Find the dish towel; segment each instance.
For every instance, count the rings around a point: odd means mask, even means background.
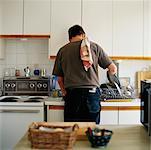
[[[86,39],[83,39],[81,44],[80,51],[80,55],[81,59],[83,62],[83,64],[85,71],[89,71],[87,70],[92,66],[93,62],[91,51],[90,46],[90,40],[89,42],[88,38],[84,38]]]

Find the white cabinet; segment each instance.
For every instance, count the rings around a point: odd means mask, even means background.
[[[82,11],[82,25],[86,33],[90,39],[91,40],[97,43],[111,56],[112,54],[112,1],[106,1],[102,0],[98,1],[98,0],[93,1],[83,0]]]
[[[60,105],[62,106],[56,105],[47,105],[47,121],[50,122],[63,122],[64,120],[64,106]]]
[[[5,50],[4,52],[5,46],[5,40],[0,38],[0,59],[3,59],[4,58],[4,54]]]
[[[2,17],[2,29],[1,34],[20,34],[22,33],[23,13],[23,0],[2,0],[1,5],[2,11],[1,9]]]
[[[143,0],[132,0],[130,1],[124,0],[116,1],[118,0],[113,0],[113,55],[116,56],[143,56]]]
[[[119,124],[140,124],[140,110],[119,110]]]
[[[0,59],[4,58],[4,40],[0,38]],[[0,34],[2,31],[2,1],[0,1]]]
[[[149,0],[145,0],[144,3],[144,56],[151,57],[151,1]]]
[[[2,1],[0,1],[0,35],[2,32],[2,16],[3,18],[2,13]]]
[[[100,113],[101,117],[100,118],[100,124],[104,125],[108,124],[109,125],[116,125],[114,124],[118,125],[131,124],[140,124],[140,103],[135,103],[137,104],[131,103],[132,104],[125,103],[124,105],[122,104],[123,102],[115,104],[113,104],[113,106],[106,102],[105,102],[101,104],[104,105],[109,105],[107,106],[103,106],[101,107],[102,109]]]
[[[109,110],[111,111],[107,110],[109,111],[103,110],[100,112],[100,124],[103,125],[107,124],[110,125],[115,125],[113,124],[117,125],[118,123],[118,110],[112,110],[114,111]]]
[[[49,55],[56,55],[58,51],[61,47],[69,42],[68,37],[68,29],[72,26],[76,24],[81,24],[81,0],[52,0],[51,3],[51,32],[50,44],[49,51]]]
[[[24,0],[24,34],[50,34],[50,3],[51,5],[50,0]]]
[[[1,34],[50,34],[50,0],[7,0],[2,0],[2,30]]]

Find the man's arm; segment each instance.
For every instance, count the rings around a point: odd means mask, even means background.
[[[117,68],[115,64],[113,63],[112,63],[107,67],[109,71],[109,73],[113,75],[117,73]]]
[[[60,76],[58,76],[58,82],[61,89],[62,95],[63,96],[67,95],[66,94],[66,91],[64,85],[64,78]]]

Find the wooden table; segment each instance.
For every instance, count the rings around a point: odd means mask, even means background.
[[[109,129],[113,131],[114,133],[110,142],[107,147],[101,148],[91,148],[90,142],[86,140],[84,141],[76,141],[76,143],[74,147],[73,146],[73,150],[93,150],[97,149],[106,150],[151,150],[151,137],[148,136],[147,132],[143,126],[141,125],[131,125],[117,126],[111,125],[113,126],[101,126],[101,128]],[[30,143],[27,139],[27,133],[18,143],[15,147],[14,150],[35,150],[30,147]]]

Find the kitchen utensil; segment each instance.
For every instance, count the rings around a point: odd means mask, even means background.
[[[121,86],[120,82],[118,78],[115,74],[113,76],[108,70],[107,72],[107,77],[110,83],[115,85],[116,83],[119,87],[120,89],[121,87]]]
[[[110,83],[113,84],[119,93],[120,96],[124,96],[123,95],[121,91],[121,86],[120,82],[118,78],[115,74],[113,76],[108,70],[107,73],[107,77]]]
[[[28,66],[25,68],[24,67],[25,77],[30,77],[30,70]]]

